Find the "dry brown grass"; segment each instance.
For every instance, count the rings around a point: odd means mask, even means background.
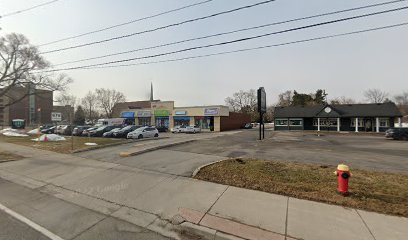
[[[52,142],[35,142],[30,139],[37,138],[37,136],[23,137],[7,137],[0,134],[0,141],[22,145],[36,148],[46,150],[52,151],[60,153],[71,153],[72,146],[71,145],[71,136],[63,136],[67,139],[66,141]],[[74,150],[90,148],[91,147],[84,144],[88,142],[96,143],[100,146],[116,143],[123,142],[127,140],[125,139],[98,138],[78,137],[74,137]]]
[[[400,216],[408,217],[408,175],[404,174],[375,172],[360,170],[352,170],[352,175],[349,186],[350,194],[347,198],[336,193],[337,181],[336,177],[333,173],[337,168],[325,166],[289,163],[272,161],[241,159],[234,159],[225,161],[204,168],[197,174],[196,178],[204,180],[239,187],[284,195],[298,198],[311,200],[340,205],[344,206]]]
[[[9,152],[3,151],[0,150],[0,163],[2,162],[18,160],[23,158],[23,157]]]

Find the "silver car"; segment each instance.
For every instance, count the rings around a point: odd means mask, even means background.
[[[130,139],[139,139],[153,137],[159,137],[159,133],[157,129],[154,127],[140,127],[133,131],[129,133],[128,132],[127,138]]]

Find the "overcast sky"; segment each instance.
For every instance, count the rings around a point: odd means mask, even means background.
[[[342,96],[363,100],[362,92],[369,88],[379,88],[393,95],[408,90],[408,26],[331,39],[270,48],[254,51],[174,62],[116,68],[65,71],[75,80],[69,90],[79,97],[96,88],[114,88],[124,93],[128,100],[146,100],[150,89],[150,82],[154,83],[155,99],[176,101],[176,106],[224,104],[224,98],[240,90],[255,89],[261,86],[266,88],[268,103],[276,102],[278,93],[288,90],[310,93],[319,88],[327,90],[329,99]],[[131,0],[60,0],[55,3],[12,16],[0,19],[0,35],[12,32],[22,33],[30,39],[31,43],[36,45],[159,13],[203,0],[153,0],[149,1]],[[278,0],[271,3],[233,13],[163,30],[87,47],[43,55],[54,64],[161,44],[295,18],[387,1],[349,0]],[[153,61],[192,56],[286,42],[401,23],[408,22],[408,9],[397,12],[294,32],[276,35],[239,43],[192,51],[145,60],[139,62]],[[215,0],[205,4],[99,33],[42,47],[41,52],[150,29],[262,1],[250,0]],[[63,67],[76,66],[150,55],[196,46],[227,41],[360,14],[400,7],[408,6],[408,1],[385,6],[260,29],[129,54],[68,65]],[[0,15],[46,2],[48,0],[0,0]]]

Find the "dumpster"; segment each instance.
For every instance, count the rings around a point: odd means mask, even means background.
[[[21,119],[13,119],[12,122],[12,128],[15,129],[24,129],[25,127],[25,120]]]

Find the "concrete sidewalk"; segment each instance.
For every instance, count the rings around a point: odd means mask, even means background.
[[[9,144],[1,143],[0,147],[17,154],[26,156],[26,159],[0,164],[0,177],[54,196],[97,212],[110,215],[143,227],[148,222],[152,230],[163,233],[171,229],[172,223],[177,224],[186,221],[180,225],[192,231],[199,231],[210,236],[208,239],[225,239],[228,234],[247,239],[375,239],[405,239],[408,234],[408,219],[352,209],[261,192],[201,181],[181,176],[145,170],[113,163],[92,160],[70,155],[58,154]],[[174,238],[180,238],[177,234],[164,235]]]

